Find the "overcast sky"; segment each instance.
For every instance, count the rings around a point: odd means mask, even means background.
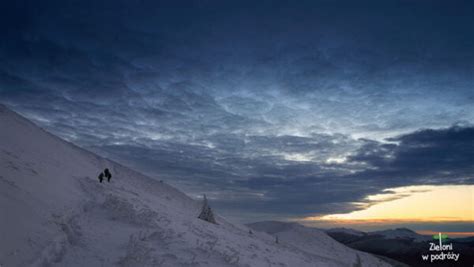
[[[281,1],[186,1],[181,4],[160,3],[156,1],[58,1],[15,1],[0,8],[0,101],[60,137],[176,186],[192,196],[207,194],[212,203],[221,213],[247,221],[276,218],[280,219],[348,212],[357,209],[352,203],[388,188],[411,185],[474,184],[474,3],[466,1]]]

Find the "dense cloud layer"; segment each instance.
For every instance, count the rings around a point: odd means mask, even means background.
[[[308,1],[290,5],[273,1],[228,3],[200,1],[172,5],[151,1],[16,1],[2,8],[0,54],[0,101],[64,138],[172,183],[192,194],[207,192],[217,205],[229,213],[246,211],[248,216],[286,217],[349,211],[355,208],[351,203],[389,187],[419,184],[469,184],[473,183],[474,61],[474,18],[470,12],[473,7],[470,2],[414,1]]]

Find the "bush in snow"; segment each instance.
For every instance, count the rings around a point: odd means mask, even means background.
[[[217,224],[217,222],[215,220],[212,210],[208,204],[207,199],[205,194],[203,204],[200,215],[198,217],[199,219],[212,223]]]

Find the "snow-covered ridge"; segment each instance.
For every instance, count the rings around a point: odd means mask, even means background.
[[[280,244],[275,244],[273,236],[258,232],[250,233],[247,227],[229,222],[223,217],[216,215],[217,224],[208,223],[197,218],[200,212],[201,204],[172,187],[73,145],[43,130],[4,106],[0,106],[0,266],[7,266],[311,266],[353,266],[362,260],[363,266],[387,266],[383,262],[367,254],[359,259],[354,253],[332,255],[328,247],[341,245],[334,240],[312,234],[310,240],[298,245],[293,242],[304,240],[307,233],[304,228],[294,241],[282,234]],[[104,168],[109,168],[113,176],[111,182],[98,183],[97,176]]]
[[[367,234],[372,235],[380,235],[384,237],[385,238],[391,239],[396,238],[402,238],[413,239],[413,241],[421,242],[422,241],[428,241],[432,239],[431,236],[429,236],[421,235],[409,229],[405,228],[395,228],[397,229],[392,229],[377,231],[371,232]]]
[[[322,230],[319,229],[306,227],[297,223],[273,221],[265,221],[249,224],[248,225],[249,227],[257,231],[265,232],[279,238],[277,242],[287,244],[295,247],[301,250],[318,255],[322,257],[326,257],[336,261],[340,259],[351,259],[355,266],[374,266],[383,265],[383,262],[368,253],[357,251],[339,243],[329,236]]]

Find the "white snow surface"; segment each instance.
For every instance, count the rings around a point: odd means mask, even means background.
[[[368,254],[354,251],[336,242],[321,232],[303,229],[279,233],[281,243],[276,245],[271,235],[257,232],[250,234],[247,227],[229,222],[221,216],[216,216],[217,225],[197,219],[202,204],[170,186],[91,153],[48,133],[14,112],[0,105],[0,266],[6,267],[15,266],[296,266],[355,266],[359,255],[363,266],[388,266],[388,264]],[[111,182],[98,183],[97,175],[105,168],[109,168],[113,176]]]
[[[261,231],[277,237],[280,244],[287,244],[312,254],[331,259],[336,261],[340,260],[340,265],[343,266],[348,260],[356,266],[385,266],[386,263],[376,258],[371,254],[355,250],[335,241],[322,230],[314,228],[306,227],[297,223],[273,221],[265,221],[247,225],[251,228],[257,231]]]

